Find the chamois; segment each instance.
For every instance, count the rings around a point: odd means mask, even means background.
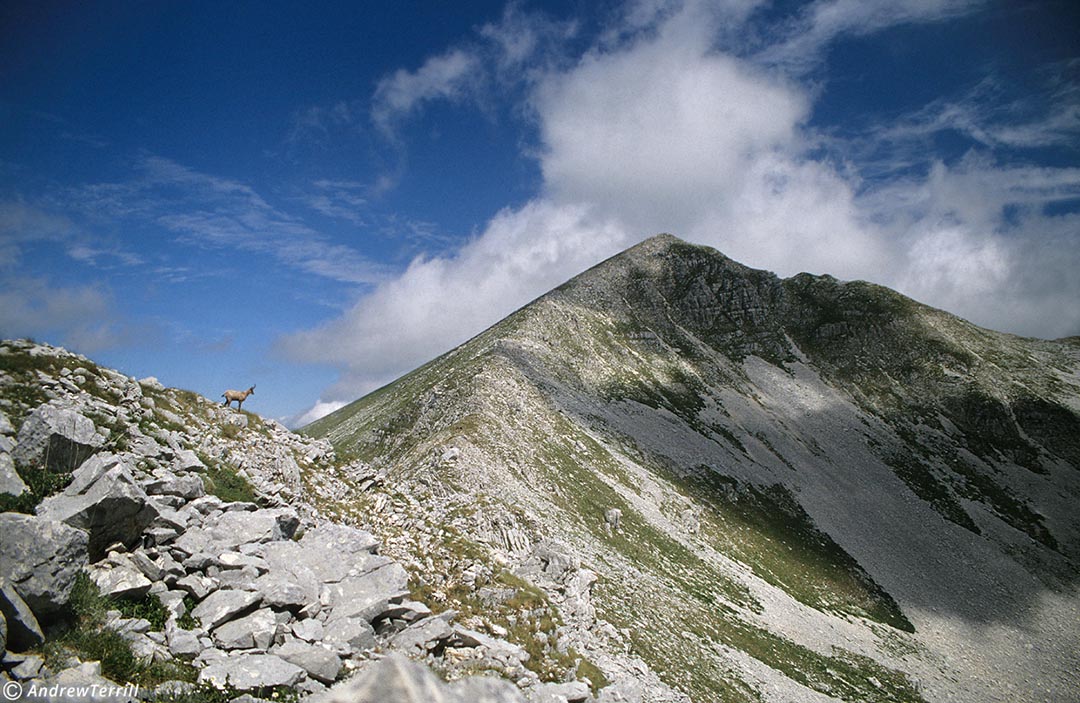
[[[224,406],[229,406],[234,399],[238,404],[238,409],[241,409],[243,401],[247,399],[248,396],[254,394],[255,384],[248,389],[249,390],[244,391],[228,390],[223,393],[221,397],[225,398]]]

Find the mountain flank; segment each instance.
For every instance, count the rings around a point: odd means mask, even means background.
[[[558,610],[561,621],[550,634],[559,649],[571,649],[640,700],[1065,701],[1080,685],[1077,586],[1080,567],[1080,348],[1073,342],[1026,339],[987,330],[873,284],[802,274],[787,279],[743,266],[715,251],[662,234],[604,262],[548,293],[448,354],[309,426],[304,433],[331,441],[339,454],[368,464],[397,489],[410,527],[453,528],[454,540],[417,553],[406,528],[376,528],[390,553],[424,565],[413,573],[420,587],[457,610],[483,612],[468,585],[477,573],[504,567],[530,580]],[[341,508],[358,516],[379,506],[375,496]]]

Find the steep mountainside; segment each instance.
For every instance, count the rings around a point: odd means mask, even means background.
[[[740,265],[715,251],[661,234],[587,271],[444,356],[310,426],[305,432],[330,439],[337,450],[382,471],[404,516],[395,523],[378,518],[385,500],[376,493],[335,507],[381,535],[389,552],[409,563],[417,586],[465,613],[474,608],[485,570],[510,568],[539,587],[558,612],[555,630],[540,634],[586,657],[627,699],[664,700],[1026,701],[1066,700],[1080,688],[1080,513],[1080,340],[1039,341],[989,331],[875,285],[803,274],[787,279]],[[452,525],[453,538],[417,543],[408,531],[439,532]]]

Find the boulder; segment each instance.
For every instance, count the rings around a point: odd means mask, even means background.
[[[7,628],[6,619],[3,613],[2,609],[0,609],[0,652],[6,651],[7,637]]]
[[[190,660],[198,656],[204,648],[200,642],[196,633],[179,627],[174,619],[170,619],[166,622],[165,631],[167,645],[171,654],[178,659]]]
[[[139,703],[138,687],[134,685],[122,685],[101,676],[99,662],[85,662],[76,667],[62,671],[55,676],[39,681],[35,688],[41,695],[37,696],[23,695],[22,701],[38,701],[52,703],[87,703],[91,701],[98,701],[112,703]],[[87,691],[97,691],[96,695],[88,695]]]
[[[129,554],[121,554],[113,553],[104,561],[89,566],[87,570],[91,579],[98,588],[102,595],[113,598],[122,598],[139,599],[145,596],[150,590],[152,583],[136,565]]]
[[[241,511],[232,511],[226,512],[210,525],[209,534],[212,539],[219,544],[222,550],[234,549],[244,544],[287,540],[291,538],[299,525],[299,517],[294,509],[288,508],[255,510],[251,512]]]
[[[389,610],[391,601],[399,602],[409,595],[408,576],[403,567],[395,562],[389,562],[374,570],[357,577],[349,577],[337,583],[329,585],[327,590],[331,608],[329,619],[358,616],[362,617],[370,622],[376,620]]]
[[[237,590],[218,590],[208,596],[197,606],[193,609],[192,614],[206,629],[213,629],[230,620],[234,619],[252,609],[257,605],[260,599],[259,595],[253,592]]]
[[[590,690],[587,684],[577,681],[560,683],[544,683],[536,687],[530,694],[530,703],[584,703],[592,700]]]
[[[199,683],[209,683],[218,687],[230,686],[240,691],[247,691],[279,686],[293,686],[305,677],[305,672],[302,668],[273,655],[265,654],[245,654],[216,661],[210,664],[199,673],[198,679]]]
[[[294,622],[291,626],[291,630],[294,636],[301,640],[309,642],[318,642],[323,640],[325,636],[325,629],[322,622],[315,619],[310,618]]]
[[[333,687],[327,691],[310,699],[314,703],[382,703],[388,701],[399,703],[466,703],[463,699],[445,685],[425,666],[395,654],[382,659],[370,666],[361,674]],[[518,703],[522,700],[518,698],[509,698],[499,703]]]
[[[96,562],[105,555],[107,547],[118,542],[130,547],[138,541],[144,531],[158,515],[158,511],[146,494],[133,478],[128,466],[114,455],[98,455],[87,461],[76,470],[72,483],[61,494],[45,499],[37,509],[38,514],[45,518],[59,520],[89,532],[89,559]]]
[[[35,678],[39,675],[44,664],[44,658],[37,655],[27,654],[25,655],[4,657],[4,664],[13,678],[17,680],[23,681]]]
[[[332,645],[339,645],[355,651],[364,651],[374,648],[376,644],[375,632],[370,623],[360,617],[347,617],[328,621],[324,624],[324,636],[323,641]]]
[[[27,487],[15,469],[14,462],[10,453],[4,451],[0,453],[0,494],[6,494],[16,496],[21,495],[27,491]]]
[[[170,468],[174,473],[179,473],[193,471],[204,472],[207,468],[193,451],[184,449],[177,452]]]
[[[190,501],[201,497],[206,494],[202,478],[195,474],[188,474],[179,476],[172,475],[161,478],[154,479],[143,485],[147,495],[175,496]]]
[[[425,619],[411,625],[392,637],[389,646],[411,657],[421,657],[440,646],[446,643],[456,635],[448,621],[455,614],[452,612],[435,617]]]
[[[272,653],[302,668],[313,678],[324,683],[331,683],[336,679],[342,668],[341,659],[334,653],[324,647],[294,640],[292,640],[274,649]]]
[[[463,703],[525,703],[525,698],[517,687],[509,681],[492,676],[478,675],[465,678],[449,684],[448,691]]]
[[[268,606],[280,609],[299,610],[308,604],[318,600],[318,587],[312,582],[297,581],[293,576],[276,572],[272,572],[264,575],[255,580],[254,585],[257,591],[261,596],[264,603]]]
[[[67,602],[77,574],[87,562],[88,539],[85,532],[58,521],[16,513],[2,513],[0,517],[0,576],[15,588],[22,598],[38,616],[47,616],[56,612]]]
[[[36,618],[31,610],[12,585],[0,578],[0,612],[3,616],[7,629],[7,637],[6,647],[13,651],[23,651],[44,643],[44,636]]]
[[[27,417],[19,431],[13,457],[20,465],[39,464],[54,472],[71,472],[104,445],[104,440],[91,420],[73,410],[47,403],[38,407]]]
[[[218,647],[225,650],[244,649],[256,648],[265,650],[271,645],[277,628],[277,621],[273,612],[268,609],[260,609],[246,616],[235,619],[225,623],[213,630],[213,638]]]

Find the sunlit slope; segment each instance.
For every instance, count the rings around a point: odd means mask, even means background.
[[[1077,345],[1016,338],[982,329],[877,286],[803,274],[786,280],[739,265],[714,251],[661,235],[573,279],[457,349],[306,428],[379,468],[429,503],[436,518],[447,501],[475,506],[467,536],[500,560],[522,562],[532,545],[549,536],[565,541],[600,575],[592,598],[600,618],[627,632],[628,643],[585,634],[579,644],[603,668],[608,654],[628,645],[671,686],[702,700],[825,695],[842,701],[936,699],[954,693],[975,700],[1010,699],[985,676],[1040,676],[1054,686],[1069,685],[1080,634],[1040,632],[1048,602],[1074,616],[1079,537],[1074,505],[1080,494]],[[971,629],[997,628],[1002,646],[981,648]],[[610,530],[603,517],[612,507],[621,510],[620,530]],[[1050,635],[1050,650],[1027,651],[1026,642]]]

